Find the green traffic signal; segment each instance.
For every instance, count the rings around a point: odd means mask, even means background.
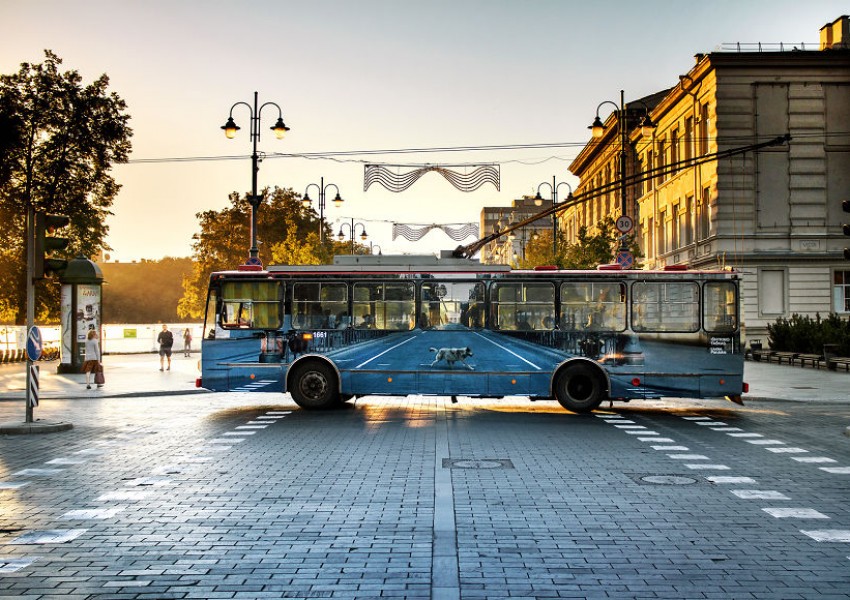
[[[59,258],[52,258],[52,253],[63,250],[68,246],[69,242],[67,238],[56,237],[51,234],[70,225],[70,218],[63,215],[49,215],[39,212],[35,212],[35,259],[33,273],[33,279],[42,279],[49,273],[63,271],[67,266],[67,260]]]

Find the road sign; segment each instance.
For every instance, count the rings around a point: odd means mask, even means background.
[[[36,361],[41,359],[43,348],[42,338],[39,327],[34,326],[30,328],[27,338],[26,350],[30,361]]]
[[[630,232],[634,227],[634,223],[632,218],[626,215],[622,215],[617,219],[615,224],[617,229],[621,233],[626,234]]]
[[[631,252],[627,250],[622,250],[617,253],[616,259],[616,263],[620,265],[622,269],[629,269],[633,267],[634,263],[634,258]]]

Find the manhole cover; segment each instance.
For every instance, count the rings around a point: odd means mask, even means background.
[[[691,477],[676,475],[647,475],[639,478],[639,482],[656,485],[687,485],[696,483],[698,481]]]
[[[442,463],[443,468],[474,469],[513,469],[514,467],[510,459],[444,459]]]

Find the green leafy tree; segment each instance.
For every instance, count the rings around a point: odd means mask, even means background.
[[[129,119],[124,101],[108,89],[109,78],[105,75],[86,85],[77,71],[60,72],[61,58],[46,49],[44,62],[39,64],[23,63],[18,73],[0,76],[0,222],[4,223],[0,231],[0,318],[23,325],[26,315],[26,216],[28,204],[42,212],[69,215],[71,222],[67,237],[72,241],[65,255],[93,256],[106,247],[104,241],[108,230],[105,219],[120,187],[110,174],[113,164],[126,162],[131,149]],[[42,281],[37,287],[37,317],[44,322],[58,318],[58,286]]]
[[[183,295],[178,304],[178,313],[181,318],[203,318],[209,277],[213,271],[234,269],[245,262],[250,244],[249,205],[246,197],[234,192],[229,196],[230,206],[219,211],[211,210],[196,214],[200,222],[200,233],[193,235],[193,270],[183,281]],[[274,187],[273,191],[263,190],[264,201],[259,208],[257,230],[259,257],[263,264],[287,263],[292,264],[319,264],[331,261],[333,246],[326,223],[326,246],[319,246],[317,233],[319,221],[314,211],[303,208],[300,197],[291,190]]]
[[[601,264],[608,264],[613,262],[620,247],[620,234],[616,229],[614,220],[609,216],[598,222],[592,233],[585,225],[579,229],[576,243],[572,244],[567,243],[566,236],[559,231],[558,250],[557,256],[553,253],[551,232],[544,232],[528,243],[525,250],[525,259],[520,261],[519,268],[531,268],[542,265],[555,265],[563,269],[594,269]],[[626,240],[627,246],[636,259],[642,256],[634,235],[627,235]],[[637,263],[634,268],[640,268]]]

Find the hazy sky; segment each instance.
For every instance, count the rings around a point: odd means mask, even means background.
[[[251,190],[249,112],[237,106],[233,117],[243,129],[235,140],[227,140],[221,129],[233,103],[258,98],[279,104],[290,133],[280,142],[269,130],[278,114],[271,106],[262,112],[260,186],[291,187],[299,193],[322,177],[338,186],[346,204],[338,210],[330,203],[325,215],[330,222],[352,217],[365,224],[371,240],[386,252],[431,252],[458,244],[436,230],[415,244],[391,238],[391,222],[416,224],[477,222],[482,206],[505,205],[554,177],[576,185],[566,168],[589,137],[588,127],[600,102],[617,99],[624,88],[627,101],[673,86],[694,63],[693,54],[711,52],[724,43],[749,42],[817,45],[820,27],[848,11],[848,0],[620,1],[527,0],[333,1],[99,0],[0,0],[0,73],[16,73],[21,62],[41,63],[48,48],[65,60],[62,68],[79,70],[86,84],[104,72],[111,78],[110,88],[127,102],[134,134],[131,163],[114,168],[121,189],[109,220],[111,257],[122,261],[188,255],[199,211],[224,208],[229,192]],[[404,193],[393,194],[374,184],[364,193],[364,161],[411,165],[498,162],[501,166],[501,192],[488,184],[473,193],[461,193],[436,173],[428,174]],[[347,157],[332,160],[276,157],[272,153],[289,153],[551,143],[572,144],[553,149]],[[148,163],[133,160],[215,156],[242,157],[236,160]]]

